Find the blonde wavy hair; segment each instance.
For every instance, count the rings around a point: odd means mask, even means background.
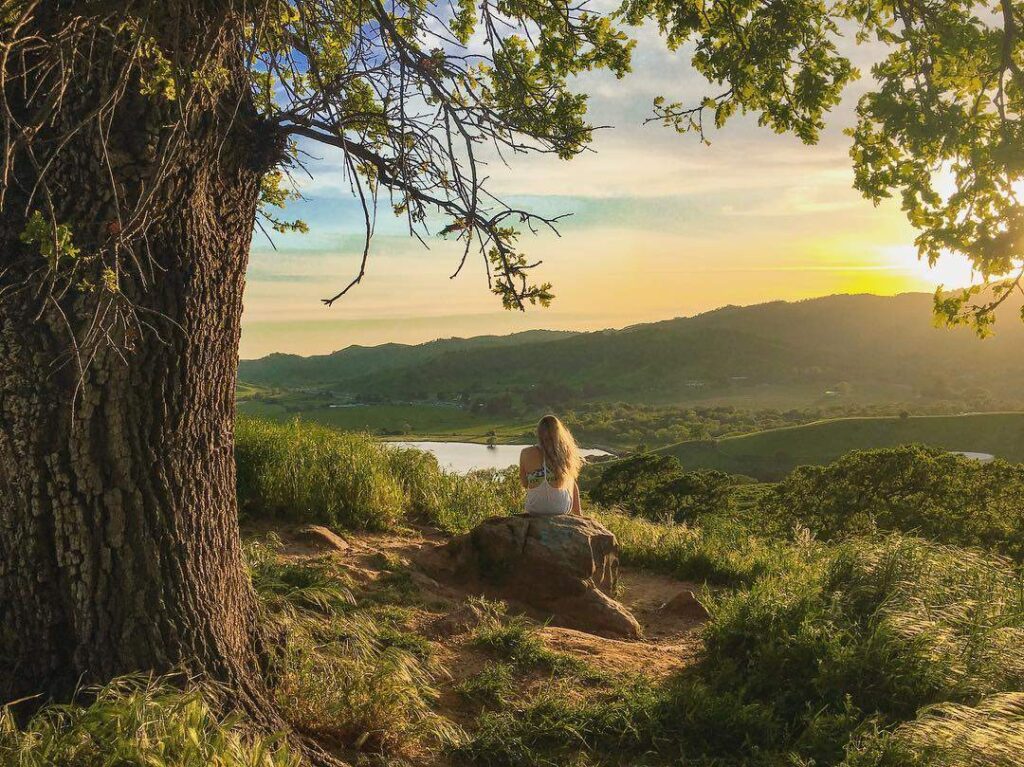
[[[543,454],[552,484],[556,487],[564,487],[575,482],[583,465],[583,461],[576,442],[568,428],[555,415],[544,415],[538,424],[537,429],[538,444]]]

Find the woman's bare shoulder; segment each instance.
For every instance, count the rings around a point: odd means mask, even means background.
[[[539,450],[537,446],[528,446],[523,448],[520,455],[521,460],[524,459],[534,458],[539,456]]]

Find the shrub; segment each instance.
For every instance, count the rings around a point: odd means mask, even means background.
[[[797,524],[807,526],[817,535],[830,539],[879,531],[910,532],[951,544],[988,547],[1018,559],[1024,558],[1024,466],[997,461],[987,464],[918,445],[889,449],[852,452],[826,467],[799,467],[761,500],[760,512],[786,526]]]
[[[620,508],[656,521],[691,521],[702,515],[722,515],[732,510],[732,478],[723,472],[705,469],[685,472],[675,457],[646,453],[610,463],[589,490],[590,499],[603,506]]]
[[[157,765],[171,767],[300,767],[299,755],[290,752],[280,737],[255,737],[238,715],[218,716],[211,705],[212,695],[200,688],[176,689],[169,680],[138,677],[122,677],[102,687],[84,690],[82,696],[92,701],[88,704],[51,705],[43,709],[20,728],[8,706],[0,709],[0,764],[24,767],[51,767],[55,765]]]

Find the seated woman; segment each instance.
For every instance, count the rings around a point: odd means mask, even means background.
[[[540,421],[537,428],[538,445],[525,448],[520,455],[520,479],[526,491],[525,512],[535,516],[553,516],[567,514],[581,515],[581,509],[577,479],[582,463],[577,445],[572,435],[555,415],[546,415]]]

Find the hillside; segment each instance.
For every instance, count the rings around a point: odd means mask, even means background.
[[[839,386],[845,398],[859,403],[989,397],[1000,403],[1016,402],[1024,360],[1017,352],[1024,337],[1024,327],[1008,312],[995,337],[981,343],[970,332],[936,329],[931,322],[931,297],[923,293],[896,296],[840,295],[792,303],[776,302],[746,307],[727,307],[696,316],[591,333],[530,332],[501,338],[452,339],[414,346],[351,347],[328,356],[304,358],[281,354],[239,364],[241,381],[275,387],[321,386],[340,394],[377,400],[448,399],[494,395],[508,391],[555,405],[597,399],[649,402],[725,401],[748,405],[796,407],[824,400]]]
[[[707,468],[751,476],[764,480],[777,480],[797,466],[827,463],[852,450],[891,447],[902,444],[920,443],[949,450],[988,453],[1014,462],[1024,462],[1024,413],[987,413],[955,416],[927,416],[903,418],[844,418],[711,441],[689,441],[663,448],[657,452],[675,456],[687,468]]]
[[[413,367],[447,355],[460,355],[483,349],[499,349],[522,344],[544,343],[574,335],[570,332],[535,330],[504,336],[481,336],[468,339],[457,338],[443,339],[417,345],[390,343],[369,347],[354,345],[330,354],[306,357],[290,354],[277,353],[255,360],[242,360],[239,364],[240,380],[257,385],[285,388],[328,384],[337,385],[387,373],[396,369]]]

